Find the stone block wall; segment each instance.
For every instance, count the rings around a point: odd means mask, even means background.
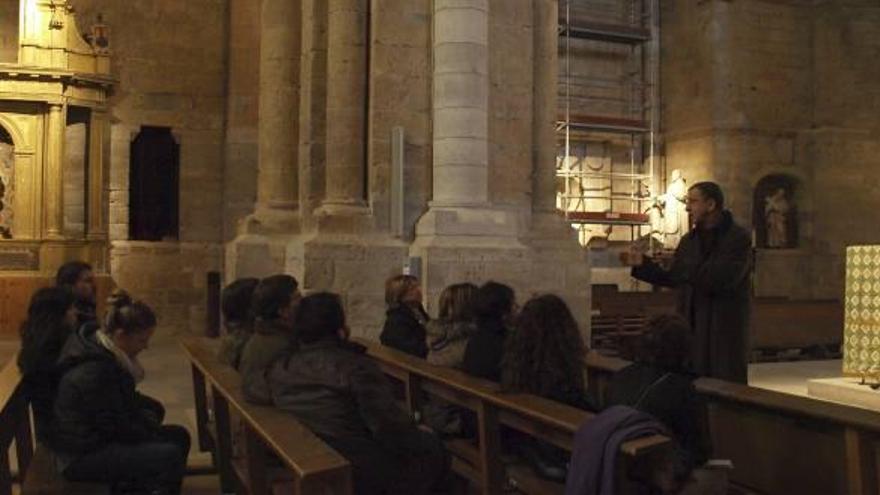
[[[81,29],[88,29],[100,12],[109,28],[113,75],[118,80],[112,96],[109,213],[111,248],[111,274],[117,284],[153,305],[159,317],[162,333],[201,332],[204,326],[204,283],[206,271],[222,269],[222,253],[219,246],[224,228],[224,187],[227,35],[228,15],[226,0],[194,0],[179,2],[156,0],[121,2],[114,0],[72,0]],[[142,126],[170,127],[180,146],[179,243],[128,242],[129,145]]]
[[[731,208],[741,222],[750,227],[753,216],[753,191],[759,180],[770,174],[785,174],[795,179],[799,229],[798,250],[759,250],[756,263],[755,286],[758,295],[800,298],[838,298],[842,296],[844,247],[853,243],[880,243],[880,235],[867,227],[880,207],[880,199],[873,186],[880,179],[878,91],[878,69],[873,62],[880,50],[880,6],[865,0],[838,2],[774,2],[755,0],[735,2],[679,0],[663,3],[663,95],[667,169],[682,168],[689,183],[710,178],[724,186]]]

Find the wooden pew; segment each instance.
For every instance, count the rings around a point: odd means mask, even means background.
[[[876,494],[880,491],[878,473],[880,441],[880,412],[747,386],[710,378],[700,378],[695,381],[695,388],[707,407],[707,422],[714,458],[731,459],[734,468],[729,475],[732,483],[749,491],[766,494],[786,493],[809,494]],[[585,360],[591,390],[604,391],[613,373],[627,365],[626,361],[590,353]]]
[[[19,484],[22,495],[98,495],[110,492],[103,484],[67,482],[55,469],[53,454],[47,449],[39,445],[34,446],[33,429],[29,407],[21,382],[21,376],[14,356],[6,362],[0,373],[0,495],[11,495],[13,491],[13,484]],[[13,471],[8,453],[14,443],[15,449],[17,473]]]
[[[200,446],[213,448],[223,491],[262,495],[271,493],[273,481],[268,464],[268,450],[282,462],[292,479],[293,492],[297,494],[352,494],[351,470],[348,462],[289,414],[271,407],[255,405],[245,401],[241,389],[241,379],[237,371],[216,359],[216,341],[204,338],[186,338],[181,343],[191,362],[193,378],[198,432]],[[246,453],[242,462],[233,462],[233,416],[241,419]],[[214,425],[209,422],[208,397],[210,389]],[[213,441],[202,440],[211,437],[209,429],[213,429]]]
[[[880,412],[742,385],[709,378],[700,378],[695,383],[696,389],[707,404],[710,433],[714,456],[733,460],[734,468],[730,475],[731,481],[737,485],[759,493],[836,494],[862,495],[877,494],[880,489],[878,470],[880,439]]]
[[[561,493],[564,486],[540,479],[522,464],[505,465],[500,442],[500,426],[506,426],[555,445],[571,452],[573,445],[573,436],[582,423],[592,417],[590,413],[533,395],[500,393],[497,384],[471,377],[458,370],[430,365],[426,361],[372,342],[357,340],[367,347],[369,356],[375,359],[385,374],[404,385],[406,407],[412,412],[420,411],[420,402],[425,394],[436,396],[474,412],[477,417],[477,444],[459,439],[446,442],[447,448],[453,456],[453,470],[488,494],[500,493],[506,486],[512,486],[524,493],[544,494]],[[664,455],[670,445],[669,439],[662,436],[651,436],[622,445],[621,483],[626,483],[624,474],[638,463],[641,468],[651,464],[653,456]]]

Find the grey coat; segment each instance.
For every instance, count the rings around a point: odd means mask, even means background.
[[[678,292],[678,312],[691,323],[692,335],[692,365],[694,373],[740,383],[747,383],[748,339],[751,301],[750,288],[750,272],[752,261],[751,236],[748,230],[734,223],[731,213],[725,211],[720,225],[709,232],[691,231],[683,237],[676,250],[671,267],[667,271],[647,257],[642,265],[632,269],[632,277],[657,285],[676,288]]]

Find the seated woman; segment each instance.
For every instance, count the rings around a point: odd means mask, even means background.
[[[349,335],[342,306],[338,296],[330,293],[317,293],[304,298],[298,307],[295,319],[295,334],[299,345],[274,363],[268,376],[273,402],[279,408],[290,413],[352,463],[355,492],[361,494],[411,494],[428,493],[447,473],[449,458],[439,439],[417,427],[410,416],[397,406],[389,384],[375,362],[366,356],[363,346],[347,341]]]
[[[97,321],[96,306],[96,291],[95,280],[91,265],[81,261],[70,261],[60,266],[56,274],[56,286],[70,290],[75,298],[75,305],[77,309],[77,322],[75,329],[84,324]]]
[[[478,290],[476,285],[469,283],[461,283],[449,286],[441,292],[439,300],[439,310],[438,319],[427,322],[426,329],[429,349],[427,359],[431,364],[450,367],[461,368],[467,341],[477,330],[474,315],[474,307]]]
[[[142,302],[132,300],[125,291],[117,290],[110,298],[104,329],[97,331],[86,324],[66,342],[58,362],[61,375],[53,411],[50,447],[57,452],[62,475],[72,481],[106,482],[139,493],[176,494],[180,491],[190,445],[189,435],[182,426],[162,425],[158,419],[162,414],[136,393],[136,385],[144,378],[144,371],[136,357],[146,348],[156,326],[155,313]]]
[[[221,343],[217,358],[222,362],[238,369],[243,349],[253,332],[252,300],[255,289],[260,281],[255,278],[241,278],[224,287],[221,296],[221,307],[226,333],[221,339]]]
[[[504,349],[504,345],[516,312],[515,294],[512,288],[504,284],[490,281],[479,288],[476,296],[475,311],[477,330],[468,340],[463,358],[462,369],[470,375],[498,382],[501,377],[501,362]]]
[[[663,315],[652,318],[648,323],[637,345],[637,361],[614,374],[610,382],[606,406],[626,405],[652,415],[669,428],[680,444],[675,465],[675,476],[680,482],[697,466],[701,465],[706,461],[709,449],[702,418],[700,401],[693,386],[694,376],[687,371],[688,360],[691,353],[690,331],[687,321],[676,315]]]
[[[386,318],[379,340],[382,344],[424,359],[428,353],[425,325],[429,318],[422,305],[422,292],[417,278],[409,275],[398,275],[387,280],[385,286],[385,298],[387,307]]]
[[[254,292],[252,310],[255,318],[253,335],[248,339],[242,350],[238,368],[242,378],[242,387],[245,398],[250,401],[263,404],[272,403],[265,377],[266,371],[272,362],[293,344],[292,338],[293,318],[294,312],[301,298],[297,281],[293,276],[281,274],[268,277],[259,282]]]
[[[74,294],[66,288],[51,287],[39,289],[32,297],[28,309],[27,319],[23,323],[20,330],[22,343],[18,356],[17,364],[21,372],[24,389],[33,410],[37,441],[47,442],[52,416],[52,407],[56,394],[59,376],[56,364],[63,346],[77,325],[78,312],[76,307]]]
[[[592,412],[596,409],[585,388],[585,371],[583,363],[586,349],[577,324],[570,310],[563,300],[557,296],[548,294],[535,297],[527,302],[518,316],[514,331],[507,340],[502,361],[502,391],[534,394]],[[510,430],[505,436],[508,445],[529,462],[539,476],[561,482],[565,480],[569,455],[564,450]]]

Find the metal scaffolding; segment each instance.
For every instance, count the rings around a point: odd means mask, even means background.
[[[630,240],[649,231],[649,211],[665,174],[657,160],[659,143],[659,0],[564,0],[560,5],[559,32],[560,67],[557,133],[560,150],[557,161],[558,206],[578,229],[584,245],[596,232],[596,225],[604,225],[604,236],[610,237],[614,225],[628,227]]]

